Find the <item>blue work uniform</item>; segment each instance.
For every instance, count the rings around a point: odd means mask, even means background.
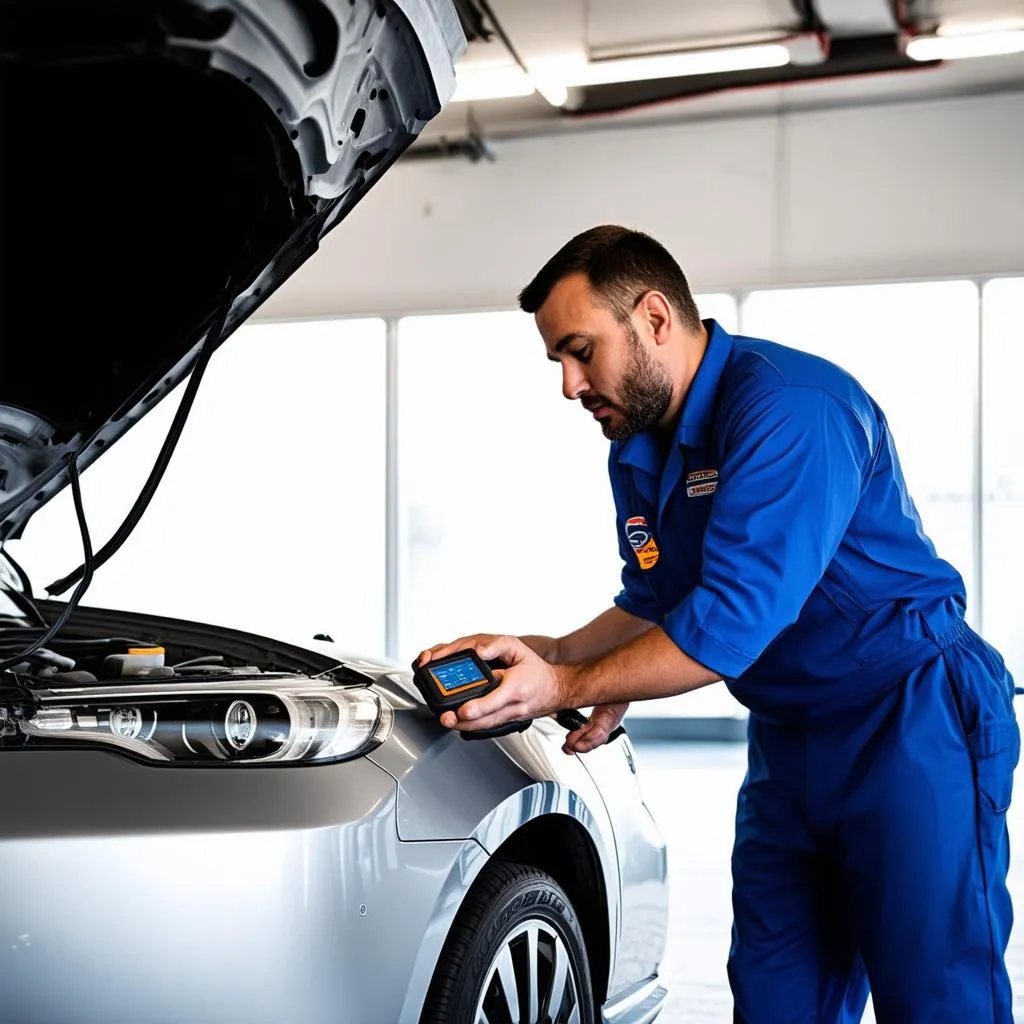
[[[739,794],[733,865],[734,926],[728,967],[737,1020],[747,1024],[831,1024],[861,1020],[870,984],[878,1024],[1012,1024],[1010,986],[1003,959],[1013,918],[1006,882],[1009,855],[1006,816],[1020,741],[1013,705],[1014,684],[1000,656],[966,624],[964,581],[928,540],[906,487],[889,427],[881,410],[854,378],[827,360],[765,340],[731,335],[708,319],[708,345],[685,400],[677,431],[667,444],[650,431],[612,445],[609,462],[623,565],[620,608],[659,625],[686,654],[721,675],[730,691],[750,711],[748,770]]]

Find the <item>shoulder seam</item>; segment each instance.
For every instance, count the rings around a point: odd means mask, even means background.
[[[751,349],[747,349],[741,354],[747,354],[758,360],[758,363],[771,370],[781,383],[785,384],[786,382],[781,372],[775,364],[768,359],[763,353]],[[751,367],[741,372],[741,376],[745,376],[756,371]]]
[[[861,424],[861,419],[857,410],[845,399],[835,394],[831,391],[817,384],[795,383],[784,382],[778,385],[773,386],[770,390],[799,389],[818,393],[833,401],[847,410],[857,423]]]

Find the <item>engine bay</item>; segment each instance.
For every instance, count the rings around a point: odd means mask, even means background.
[[[46,645],[12,666],[3,682],[12,682],[11,675],[29,686],[66,687],[135,682],[192,682],[233,677],[307,676],[344,685],[368,685],[375,678],[327,654],[235,629],[139,613],[79,606],[60,633],[46,641]],[[8,589],[4,593],[24,607],[23,616],[0,616],[0,659],[27,649],[60,616],[64,602],[26,598]]]
[[[268,670],[257,664],[244,664],[223,653],[176,649],[173,645],[169,648],[156,640],[117,636],[90,638],[60,637],[12,667],[9,672],[28,684],[62,688],[116,682],[192,682],[226,678],[285,677],[295,672]],[[29,643],[34,631],[6,630],[0,633],[3,648],[12,642]]]

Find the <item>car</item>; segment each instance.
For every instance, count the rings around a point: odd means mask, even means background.
[[[0,1019],[11,1024],[199,1024],[207,1022],[362,1024],[641,1023],[656,1019],[668,994],[658,975],[667,936],[667,848],[644,799],[628,734],[582,756],[563,754],[564,724],[547,717],[506,736],[469,740],[440,726],[406,665],[344,651],[328,637],[264,637],[225,627],[83,604],[94,570],[118,553],[160,483],[211,354],[316,250],[450,99],[466,38],[453,0],[10,0],[0,6],[3,167],[3,312],[0,390]],[[80,487],[81,474],[180,383],[185,393],[139,499],[110,540],[94,549]],[[37,511],[70,487],[83,547],[82,564],[39,595],[9,547]],[[386,268],[391,239],[373,258]]]

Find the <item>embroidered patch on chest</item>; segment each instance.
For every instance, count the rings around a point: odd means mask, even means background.
[[[646,571],[652,569],[658,561],[660,553],[647,522],[646,518],[642,516],[635,516],[627,519],[625,523],[625,530],[626,536],[637,556],[641,569]]]
[[[705,469],[691,472],[687,474],[685,479],[687,498],[699,497],[712,494],[717,490],[719,473],[717,469]]]

